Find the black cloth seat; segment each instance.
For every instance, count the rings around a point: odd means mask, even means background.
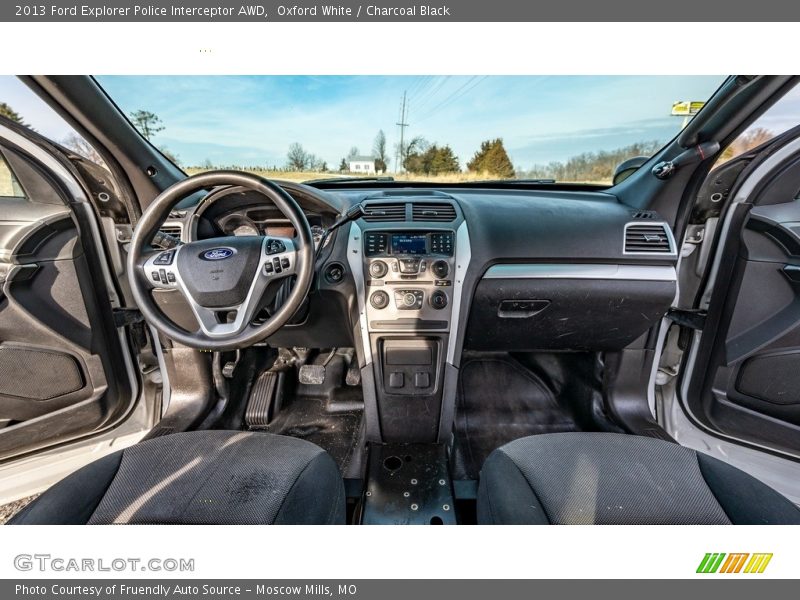
[[[800,509],[779,493],[742,471],[714,458],[676,444],[652,438],[610,433],[559,433],[532,436],[516,440],[494,451],[485,461],[480,476],[477,506],[479,524],[800,524]]]
[[[152,439],[111,454],[80,469],[53,486],[11,520],[12,524],[345,524],[345,497],[343,481],[334,460],[318,446],[299,439],[271,434],[221,431],[202,431],[174,434]]]

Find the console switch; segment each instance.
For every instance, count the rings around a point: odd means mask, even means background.
[[[416,372],[415,374],[414,383],[416,388],[426,388],[430,386],[430,376],[428,372]]]

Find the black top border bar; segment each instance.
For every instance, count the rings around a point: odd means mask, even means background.
[[[426,3],[378,0],[366,3],[349,0],[329,2],[277,2],[271,1],[250,3],[232,0],[154,0],[138,3],[127,0],[52,0],[46,1],[4,0],[0,5],[0,22],[341,22],[649,22],[800,22],[800,3],[783,0],[703,0],[691,2],[657,2],[637,0],[432,0]]]

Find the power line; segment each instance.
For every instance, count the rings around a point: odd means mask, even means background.
[[[466,95],[476,88],[488,76],[484,76],[478,79],[478,76],[474,76],[456,90],[449,96],[432,108],[423,116],[418,119],[418,122],[425,120],[434,115],[442,109],[451,104],[456,100]]]
[[[427,93],[418,98],[416,106],[417,110],[422,110],[439,92],[444,86],[450,78],[450,76],[445,76],[439,79],[438,82],[433,85]]]

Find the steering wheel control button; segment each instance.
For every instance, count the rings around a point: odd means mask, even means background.
[[[430,297],[430,305],[435,309],[440,310],[445,308],[448,304],[448,297],[444,292],[437,290]]]
[[[282,273],[283,269],[281,263],[281,259],[278,257],[276,257],[272,259],[272,263],[274,268],[275,273],[279,273],[278,274]]]
[[[377,260],[371,263],[369,267],[369,272],[372,277],[376,279],[380,279],[384,277],[388,271],[388,267],[384,261]]]
[[[337,263],[332,263],[325,268],[324,275],[325,279],[328,283],[333,284],[337,284],[341,282],[344,278],[344,268],[341,264]]]
[[[274,268],[271,262],[268,262],[264,264],[264,272],[265,274],[270,275],[274,272]]]
[[[386,308],[389,304],[390,299],[388,294],[382,290],[378,290],[371,295],[370,300],[370,304],[376,309],[380,310]]]
[[[153,281],[158,282],[160,281],[159,271],[153,271],[151,274]]]
[[[174,273],[172,272],[168,272],[167,274],[167,278],[169,283],[175,283],[176,281],[176,277]]]
[[[160,270],[159,268],[159,275],[161,283],[166,285],[168,282],[165,269],[161,268]]]
[[[286,251],[286,246],[282,241],[274,239],[268,239],[266,243],[266,254],[269,255],[278,254]]]
[[[447,262],[443,260],[439,260],[434,262],[431,268],[432,272],[438,279],[442,279],[446,278],[449,273],[449,266]]]
[[[153,262],[154,265],[170,265],[173,263],[174,255],[175,254],[174,250],[169,250],[158,255]]]
[[[286,257],[282,257],[280,261],[282,269],[288,269],[290,266],[290,262],[288,258]]]

